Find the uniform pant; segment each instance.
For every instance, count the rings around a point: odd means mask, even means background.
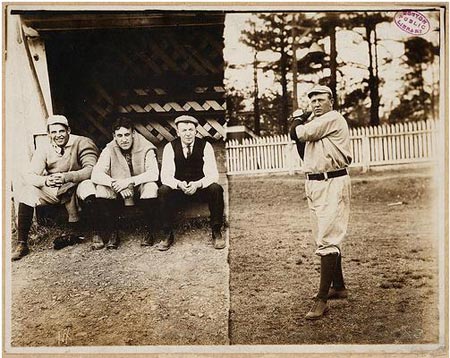
[[[321,181],[315,180],[306,180],[305,185],[306,194],[310,211],[310,216],[312,224],[312,230],[317,246],[315,253],[320,256],[336,253],[340,254],[342,242],[346,234],[349,218],[350,202],[351,190],[350,177],[346,175],[339,177]]]
[[[77,199],[85,200],[89,195],[95,195],[95,185],[89,180],[84,180],[78,184],[75,193],[71,195],[68,201],[63,202],[60,197],[57,196],[58,188],[49,187],[45,186],[40,188],[30,185],[26,185],[20,195],[19,201],[33,208],[38,206],[51,205],[64,204],[68,213],[68,222],[79,222],[79,217]]]
[[[199,201],[208,203],[210,214],[210,224],[213,229],[221,229],[223,222],[224,204],[223,189],[218,183],[213,183],[206,188],[198,189],[194,195],[186,195],[180,190],[175,190],[165,185],[161,186],[158,191],[158,196],[160,204],[161,223],[163,230],[167,232],[172,231],[175,211],[182,202],[186,202]]]

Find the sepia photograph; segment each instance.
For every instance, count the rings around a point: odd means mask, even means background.
[[[4,356],[127,354],[182,356],[244,354],[257,357],[267,354],[374,355],[446,356],[448,347],[448,3],[288,3],[278,4],[236,3],[9,3],[3,3],[3,352]]]

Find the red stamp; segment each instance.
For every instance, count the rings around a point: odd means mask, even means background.
[[[425,34],[429,31],[431,26],[429,21],[426,16],[419,12],[415,11],[405,10],[407,11],[400,11],[395,14],[394,20],[396,25],[402,30],[410,34],[419,36]]]

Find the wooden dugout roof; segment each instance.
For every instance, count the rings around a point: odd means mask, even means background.
[[[59,11],[39,10],[13,10],[11,14],[21,15],[25,25],[33,28],[38,31],[58,31],[103,29],[112,28],[116,29],[123,28],[143,28],[166,27],[195,26],[202,26],[219,25],[224,23],[225,13],[214,11],[165,11],[163,12],[154,10],[142,11],[69,11],[63,10]]]

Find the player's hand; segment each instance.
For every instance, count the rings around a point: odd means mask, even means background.
[[[47,177],[45,183],[46,186],[51,187],[59,187],[64,183],[64,179],[61,174],[57,173],[59,174],[52,174],[48,176]]]
[[[63,173],[55,173],[51,175],[54,179],[54,183],[55,182],[57,186],[60,186],[65,183],[65,177]]]
[[[122,198],[127,199],[133,197],[133,191],[131,189],[127,188],[125,189],[121,191],[120,192],[120,196],[121,194]]]
[[[188,188],[188,183],[185,181],[178,183],[178,187],[183,191],[183,193],[187,194],[188,189],[189,187]]]
[[[127,179],[118,179],[113,181],[111,185],[112,189],[117,193],[121,192],[129,187],[130,183],[130,179],[126,178]]]
[[[200,182],[196,181],[197,182],[189,182],[187,187],[187,191],[185,193],[188,195],[194,195],[196,192],[201,186]]]

